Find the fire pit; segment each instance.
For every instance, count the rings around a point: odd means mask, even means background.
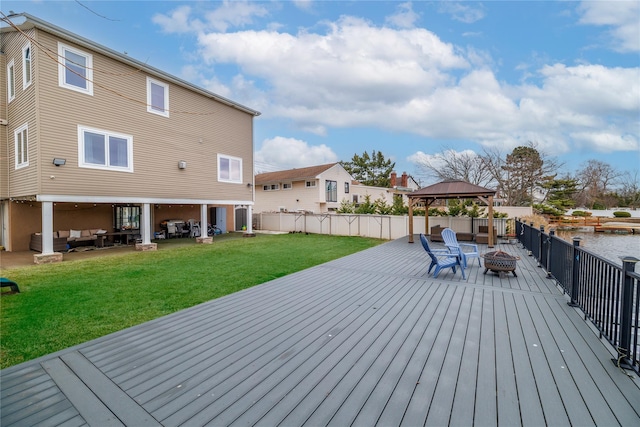
[[[518,277],[515,271],[516,267],[516,261],[520,259],[519,257],[511,255],[502,251],[494,251],[483,254],[485,270],[483,274],[486,274],[490,270],[500,275],[500,278],[506,272],[512,272],[515,277]]]

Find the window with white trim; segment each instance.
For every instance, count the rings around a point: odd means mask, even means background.
[[[14,131],[15,147],[15,169],[19,169],[25,167],[29,165],[28,154],[28,124],[23,125]]]
[[[31,56],[32,52],[30,43],[28,43],[22,48],[23,70],[23,89],[25,89],[31,84],[32,80],[32,75]]]
[[[284,190],[288,190],[292,189],[292,183],[283,183],[283,188]]]
[[[7,66],[7,90],[8,102],[11,102],[15,97],[15,67],[14,62],[12,59]]]
[[[345,182],[344,185],[344,191],[347,195],[348,194],[350,190],[350,186],[349,182]]]
[[[147,77],[147,110],[148,112],[164,116],[169,118],[169,86],[166,84],[156,80]]]
[[[263,187],[263,191],[275,191],[279,190],[279,184],[272,184],[270,185],[264,185]]]
[[[93,95],[93,72],[92,55],[86,53],[58,42],[59,67],[59,86],[86,94]]]
[[[326,201],[329,202],[337,202],[337,182],[335,181],[330,180],[326,180]]]
[[[130,135],[121,134],[103,130],[81,126],[78,126],[79,152],[79,165],[80,167],[128,172],[133,172],[133,137]]]
[[[316,181],[306,181],[305,183],[305,187],[308,188],[316,187]]]
[[[218,181],[232,183],[242,183],[242,159],[236,157],[219,154],[217,155],[218,165]]]

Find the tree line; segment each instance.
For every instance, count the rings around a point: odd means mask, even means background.
[[[640,178],[637,172],[624,172],[603,161],[595,159],[588,160],[572,173],[560,173],[563,164],[539,150],[534,142],[516,148],[506,155],[497,149],[485,149],[481,154],[470,151],[459,152],[448,148],[418,164],[418,168],[426,176],[436,181],[449,180],[461,180],[477,185],[496,190],[498,196],[506,206],[532,206],[541,213],[559,215],[570,209],[582,207],[589,209],[608,209],[614,207],[636,208],[640,206]],[[340,162],[355,179],[366,185],[385,187],[389,186],[389,178],[396,165],[379,152],[371,154],[355,155],[350,162]]]

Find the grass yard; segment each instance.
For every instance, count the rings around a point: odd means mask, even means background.
[[[138,324],[316,265],[378,245],[382,240],[353,237],[296,234],[262,235],[253,238],[244,238],[215,242],[211,245],[165,246],[154,252],[139,252],[45,265],[16,268],[3,271],[3,276],[8,276],[19,284],[22,293],[2,296],[0,300],[0,345],[1,369]]]

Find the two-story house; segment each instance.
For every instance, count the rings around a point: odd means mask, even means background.
[[[256,189],[255,194],[255,211],[260,212],[284,211],[288,212],[303,211],[315,213],[323,213],[337,210],[342,200],[349,197],[352,183],[352,177],[339,162],[322,165],[257,174],[255,178]]]
[[[0,213],[1,220],[0,244],[8,250],[27,250],[32,233],[42,233],[42,255],[55,255],[51,236],[56,230],[93,228],[110,231],[137,228],[144,248],[151,246],[153,232],[158,231],[163,220],[176,218],[193,219],[203,224],[214,223],[234,230],[248,224],[253,203],[253,119],[260,113],[94,42],[27,14],[17,14],[3,20],[0,35]]]
[[[399,180],[395,171],[390,175],[390,188],[368,186],[355,181],[340,163],[329,164],[257,174],[255,178],[255,212],[298,212],[323,213],[337,211],[343,201],[358,204],[363,203],[368,195],[372,203],[376,200],[383,200],[389,205],[393,204],[393,197],[400,194],[407,204],[407,195],[420,187],[411,176],[403,173]]]

